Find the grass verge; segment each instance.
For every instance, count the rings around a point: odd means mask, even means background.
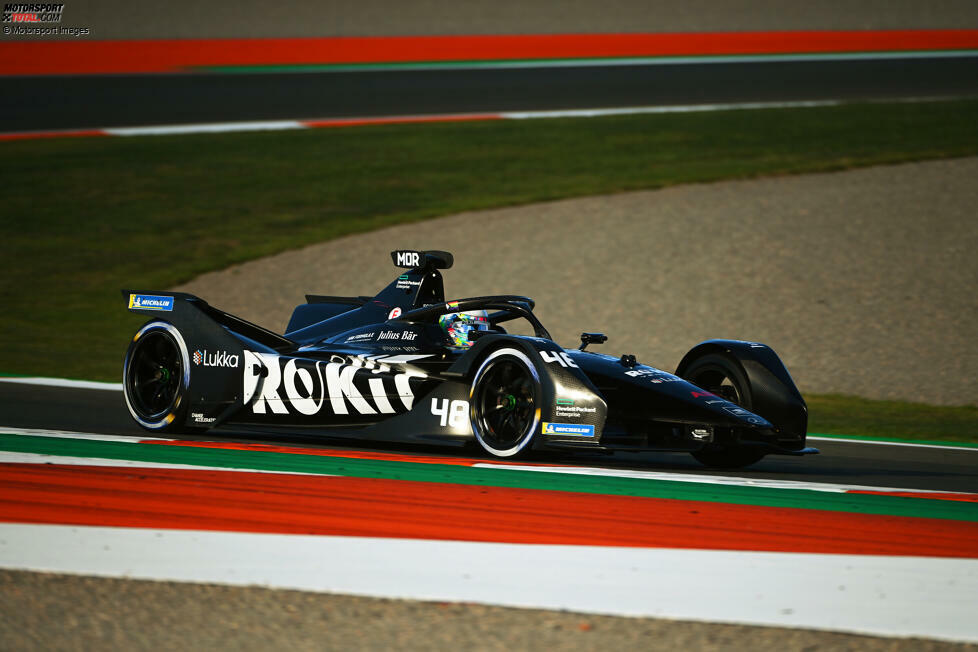
[[[809,410],[809,432],[872,438],[915,440],[919,442],[934,441],[960,442],[978,444],[978,406],[937,406],[897,401],[880,401],[840,395],[805,395]]]
[[[0,224],[0,258],[5,264],[0,281],[0,370],[9,373],[117,381],[125,344],[142,319],[125,313],[119,288],[165,289],[210,270],[346,234],[466,210],[724,179],[836,170],[859,166],[978,154],[978,101],[955,101],[529,121],[376,126],[353,129],[152,137],[16,141],[0,144],[0,171],[9,190]]]

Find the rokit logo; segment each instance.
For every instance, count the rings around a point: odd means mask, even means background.
[[[213,352],[211,353],[205,350],[197,349],[193,355],[193,360],[195,365],[207,367],[214,367],[237,368],[239,365],[239,355],[235,354],[229,354],[224,351]]]
[[[256,414],[285,414],[296,413],[309,416],[316,415],[326,408],[340,416],[353,412],[361,415],[392,414],[409,410],[413,407],[414,393],[410,384],[412,378],[427,378],[422,371],[406,370],[395,373],[379,373],[383,369],[372,369],[356,364],[283,358],[275,354],[257,353],[245,350],[244,355],[243,384],[243,401]]]

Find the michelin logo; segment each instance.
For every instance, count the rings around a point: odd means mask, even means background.
[[[157,310],[164,311],[173,311],[174,297],[170,296],[142,295],[138,294],[130,294],[129,303],[129,309]]]
[[[554,435],[569,435],[590,437],[594,437],[595,433],[595,426],[583,424],[567,424],[543,422],[543,434]]]

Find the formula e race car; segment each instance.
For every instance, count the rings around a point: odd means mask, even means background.
[[[633,355],[607,356],[585,348],[608,340],[602,333],[582,333],[579,349],[565,349],[555,343],[533,312],[534,300],[521,296],[489,296],[445,301],[441,272],[454,264],[448,252],[392,251],[393,264],[406,270],[374,297],[308,296],[295,310],[283,336],[216,309],[196,296],[182,293],[124,291],[129,310],[152,318],[135,333],[124,359],[124,397],[133,419],[147,431],[190,431],[221,427],[313,433],[366,440],[477,445],[492,457],[511,458],[536,449],[581,449],[591,451],[686,451],[708,466],[732,468],[749,465],[769,454],[802,455],[819,451],[806,447],[807,407],[782,362],[770,347],[753,342],[713,340],[696,345],[681,361],[675,375],[637,362]],[[519,318],[528,322],[535,336],[509,335],[502,324]]]

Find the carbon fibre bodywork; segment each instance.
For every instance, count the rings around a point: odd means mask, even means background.
[[[134,419],[147,430],[204,429],[224,426],[315,432],[358,439],[459,444],[477,441],[493,455],[509,456],[535,448],[579,448],[593,450],[668,450],[696,452],[706,446],[749,446],[762,453],[802,454],[817,451],[805,447],[806,405],[776,353],[763,344],[724,340],[705,342],[692,349],[674,374],[637,363],[631,356],[614,357],[582,349],[566,349],[556,344],[533,313],[534,302],[526,297],[507,295],[445,301],[441,270],[451,267],[453,257],[445,252],[396,251],[391,259],[406,271],[374,297],[335,297],[312,295],[296,309],[283,336],[219,310],[193,294],[125,291],[130,311],[152,318],[134,335],[124,364],[126,402]],[[706,355],[725,356],[748,385],[734,397],[683,379],[685,371]],[[471,347],[452,347],[437,321],[444,314],[478,309],[490,311],[490,330],[477,333]],[[527,433],[511,446],[486,444],[498,411]],[[513,319],[528,320],[535,336],[508,334],[501,324]],[[499,386],[487,394],[481,387],[493,381]],[[751,400],[737,400],[750,391]]]

